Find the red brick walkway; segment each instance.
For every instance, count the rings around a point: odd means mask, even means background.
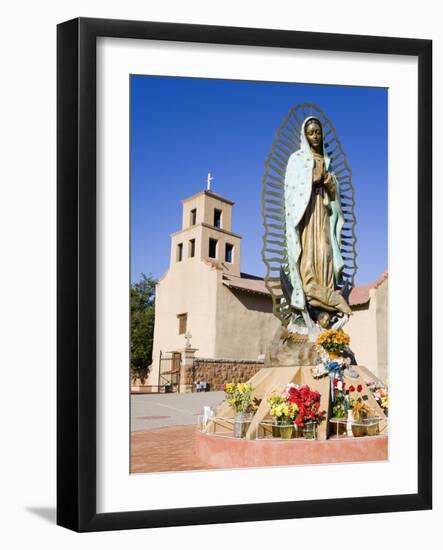
[[[138,431],[131,433],[131,473],[163,472],[172,471],[201,470],[213,469],[199,459],[195,456],[195,440],[196,426],[176,426]]]

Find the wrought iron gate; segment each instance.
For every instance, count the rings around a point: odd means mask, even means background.
[[[160,352],[159,363],[159,392],[164,393],[180,392],[180,376],[181,354],[178,352]]]

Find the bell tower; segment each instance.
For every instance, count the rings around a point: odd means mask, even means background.
[[[182,228],[171,235],[170,270],[187,262],[194,261],[203,261],[215,264],[231,275],[240,276],[240,249],[241,237],[232,232],[232,211],[234,203],[211,190],[207,189],[182,200]]]

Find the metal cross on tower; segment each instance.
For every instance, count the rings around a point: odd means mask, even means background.
[[[212,182],[214,178],[212,176],[210,172],[209,172],[207,176],[207,190],[210,190],[211,188],[211,182]]]

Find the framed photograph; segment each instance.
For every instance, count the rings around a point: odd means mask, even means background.
[[[293,31],[79,18],[58,25],[58,402],[58,524],[79,532],[430,509],[432,505],[432,42],[428,40],[299,32]]]

